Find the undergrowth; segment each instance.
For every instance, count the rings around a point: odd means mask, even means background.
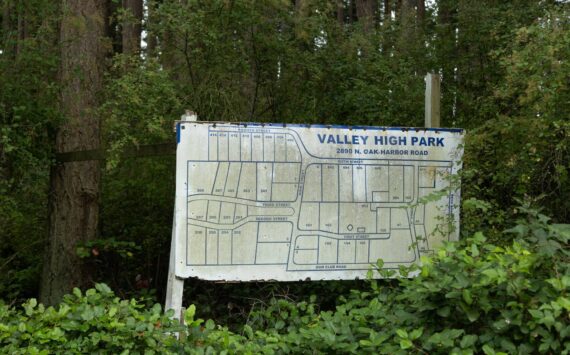
[[[19,307],[0,306],[0,348],[3,353],[21,354],[80,353],[240,353],[373,353],[396,354],[419,353],[487,354],[530,353],[570,354],[570,268],[568,247],[570,225],[550,223],[549,218],[532,209],[520,208],[527,217],[505,233],[512,236],[512,244],[501,246],[490,243],[481,232],[458,243],[448,243],[431,258],[423,258],[421,266],[402,269],[402,273],[419,272],[419,277],[402,278],[395,282],[371,279],[367,291],[353,290],[349,297],[340,297],[336,309],[332,311],[319,311],[314,298],[299,302],[276,298],[267,306],[252,312],[240,330],[233,331],[210,320],[196,319],[196,308],[193,304],[186,310],[184,327],[170,318],[171,312],[164,313],[159,304],[149,308],[135,300],[121,300],[103,283],[83,293],[77,289],[56,308],[47,308],[31,299]],[[374,272],[383,273],[380,260]]]

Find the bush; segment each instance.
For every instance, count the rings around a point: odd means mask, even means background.
[[[386,287],[386,281],[371,281],[371,292],[353,292],[351,299],[343,300],[334,312],[322,312],[311,317],[310,309],[304,303],[294,307],[276,303],[271,314],[281,319],[264,332],[279,337],[283,349],[295,352],[404,353],[449,353],[464,354],[481,353],[570,353],[570,300],[567,295],[570,284],[570,269],[568,249],[570,226],[549,224],[548,218],[533,210],[523,209],[528,218],[506,233],[515,234],[516,239],[508,248],[489,244],[483,234],[478,233],[464,242],[448,244],[431,259],[424,259],[418,278],[400,279],[398,287]],[[294,320],[288,320],[287,314],[296,309],[309,311]]]
[[[176,338],[172,337],[172,332],[180,330],[176,323],[163,314],[160,304],[146,310],[136,300],[120,300],[105,284],[98,284],[95,289],[91,289],[82,294],[79,289],[74,289],[73,294],[67,295],[57,309],[52,307],[46,308],[35,300],[31,299],[22,305],[22,311],[4,306],[0,307],[0,344],[3,353],[20,354],[81,353],[135,353],[172,352],[179,348]]]
[[[502,243],[501,238],[509,237],[501,233],[507,226],[512,225],[517,217],[515,207],[522,201],[529,201],[544,208],[546,213],[556,221],[561,222],[570,220],[570,182],[568,171],[570,164],[570,123],[562,120],[554,121],[538,118],[527,119],[523,118],[502,118],[490,121],[467,134],[464,161],[465,168],[462,173],[462,194],[464,202],[462,206],[462,229],[469,235],[482,229],[493,242]]]
[[[401,273],[417,272],[419,277],[394,280],[370,280],[370,290],[353,292],[347,299],[340,297],[336,310],[317,312],[314,298],[298,303],[277,299],[267,307],[250,315],[250,319],[238,335],[210,320],[195,319],[196,307],[192,304],[185,313],[186,326],[181,326],[163,314],[159,304],[147,310],[135,300],[119,300],[107,286],[101,284],[83,294],[78,290],[66,297],[58,308],[46,308],[31,299],[18,310],[4,306],[0,307],[0,348],[7,353],[219,353],[369,353],[399,354],[416,353],[493,354],[570,353],[570,268],[568,247],[570,225],[551,224],[549,218],[534,210],[522,206],[519,211],[527,217],[505,233],[514,235],[514,241],[508,246],[498,246],[488,242],[481,232],[461,242],[447,244],[433,257],[424,259],[421,267],[402,268]],[[177,331],[180,339],[173,336]]]

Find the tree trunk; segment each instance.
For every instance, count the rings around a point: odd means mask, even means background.
[[[349,15],[349,23],[352,24],[357,20],[356,9],[356,0],[351,0],[349,3],[349,7],[348,11]]]
[[[404,0],[396,0],[395,9],[395,18],[399,21],[401,16],[402,2]]]
[[[100,148],[100,121],[95,112],[98,104],[97,95],[102,86],[104,68],[103,63],[106,51],[105,40],[106,0],[62,0],[63,15],[60,26],[61,62],[59,78],[61,86],[61,109],[68,119],[59,127],[56,137],[56,152],[60,153]],[[53,167],[51,173],[49,242],[43,271],[40,298],[43,303],[51,305],[58,303],[63,295],[71,291],[73,287],[85,287],[89,282],[89,275],[85,265],[76,253],[76,246],[96,238],[98,226],[100,183],[100,161],[63,162]]]
[[[3,55],[6,57],[12,54],[14,50],[10,42],[11,28],[11,21],[12,7],[10,1],[6,0],[3,4],[2,13],[2,45]]]
[[[15,54],[16,58],[20,55],[22,51],[22,47],[26,34],[25,10],[25,3],[24,5],[21,0],[18,6],[17,16],[16,45],[16,50]]]
[[[391,4],[391,0],[384,0],[384,24],[386,25],[391,21],[392,17],[391,10],[392,12]]]
[[[127,18],[122,23],[122,47],[123,53],[131,55],[139,53],[140,49],[142,25],[143,11],[143,0],[123,0],[123,9],[128,13]]]
[[[337,9],[336,13],[337,17],[337,21],[340,26],[343,26],[344,24],[344,19],[345,15],[344,10],[344,1],[342,0],[337,0]]]
[[[363,29],[365,33],[369,33],[374,27],[375,23],[374,22],[375,16],[376,0],[356,0],[356,14],[359,21],[362,21],[363,25]]]
[[[418,0],[417,7],[418,18],[418,22],[421,24],[424,22],[425,18],[425,0]]]
[[[155,2],[147,2],[147,16],[145,20],[146,26],[145,25],[146,35],[146,52],[148,57],[154,57],[156,54],[157,41],[157,37],[155,33],[153,28],[155,17]]]
[[[438,2],[438,13],[437,17],[438,25],[438,35],[437,46],[438,60],[441,66],[442,77],[441,80],[442,90],[441,115],[442,125],[446,119],[453,120],[457,109],[456,105],[457,93],[457,76],[461,74],[458,65],[458,59],[456,33],[457,25],[456,19],[457,9],[457,4],[455,1],[448,0]]]

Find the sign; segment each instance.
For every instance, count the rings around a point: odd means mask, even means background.
[[[180,278],[197,277],[207,280],[279,280],[283,281],[347,279],[364,278],[371,265],[381,258],[386,269],[397,269],[399,265],[419,263],[421,255],[430,255],[444,241],[458,239],[460,194],[456,173],[461,166],[463,134],[462,129],[413,129],[370,127],[309,126],[301,125],[181,122],[178,127],[175,224],[174,233],[175,275]]]

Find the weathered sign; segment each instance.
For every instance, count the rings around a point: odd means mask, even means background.
[[[461,164],[463,131],[459,129],[411,129],[372,127],[357,127],[181,122],[178,127],[175,226],[174,230],[175,274],[179,278],[196,277],[208,280],[312,280],[364,278],[371,265],[381,258],[387,270],[419,262],[422,255],[429,254],[444,241],[457,239],[459,227],[459,187],[455,176]]]

